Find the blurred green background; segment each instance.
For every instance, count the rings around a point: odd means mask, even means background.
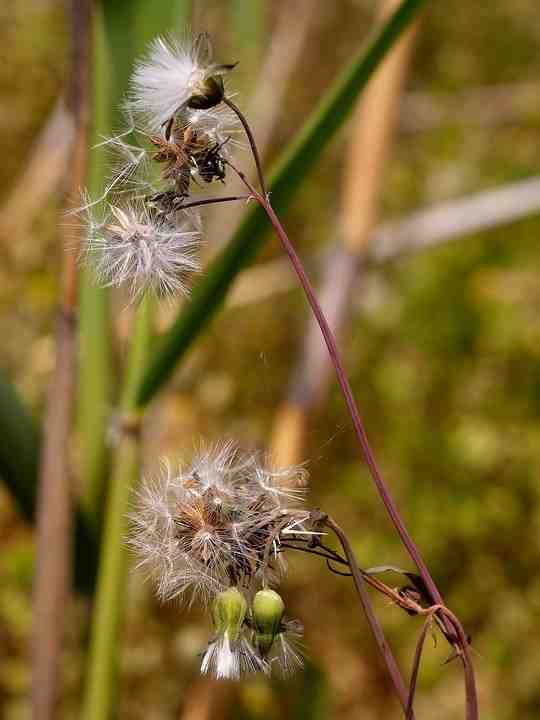
[[[472,635],[483,720],[534,718],[540,714],[540,407],[539,218],[535,215],[509,225],[460,238],[447,245],[387,264],[357,288],[354,314],[342,343],[355,392],[373,445],[411,531],[449,605]],[[434,203],[536,175],[540,162],[540,34],[536,1],[427,2],[383,184],[380,219],[393,219]],[[119,717],[151,720],[179,718],[278,718],[399,717],[349,580],[332,575],[314,557],[292,557],[284,592],[291,612],[305,622],[307,670],[286,685],[257,679],[216,687],[198,679],[198,656],[210,630],[200,611],[159,606],[139,574],[130,575],[129,609],[123,641]],[[0,17],[0,363],[39,418],[54,359],[53,322],[58,292],[60,191],[47,195],[32,221],[7,222],[4,209],[31,156],[33,144],[54,108],[66,75],[67,24],[60,0],[3,0]],[[221,312],[179,371],[149,421],[148,472],[157,469],[159,454],[178,455],[200,437],[234,436],[248,446],[266,447],[298,353],[307,315],[302,294],[269,287],[266,297],[236,304]],[[306,454],[311,480],[310,504],[327,509],[351,534],[362,565],[391,564],[410,567],[361,463],[339,393],[336,388],[311,419]],[[373,26],[374,0],[313,1],[306,40],[283,97],[267,155],[269,162],[295,133],[315,103]],[[30,594],[33,570],[32,533],[0,486],[0,714],[8,720],[29,718]],[[218,58],[241,61],[230,83],[244,108],[249,105],[286,1],[196,1],[191,25],[212,34]],[[335,239],[349,131],[346,127],[310,176],[285,219],[291,236],[308,259]],[[442,666],[449,650],[440,637],[436,647],[429,641],[420,676],[417,718],[463,718],[462,676],[457,663]],[[72,607],[64,662],[64,687],[59,718],[78,718],[89,607],[78,597]],[[405,669],[409,667],[421,624],[377,599],[376,609]],[[117,316],[120,338],[125,337],[129,314],[120,298]],[[272,240],[256,262],[265,264],[281,254]],[[209,247],[225,241],[214,227]],[[173,312],[165,306],[161,320],[165,327]],[[148,3],[147,31],[152,28],[152,3]],[[28,195],[44,192],[29,185]]]

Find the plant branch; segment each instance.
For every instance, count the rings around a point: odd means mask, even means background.
[[[342,547],[352,573],[353,581],[363,609],[380,652],[384,660],[389,673],[396,693],[404,711],[406,710],[408,701],[408,694],[395,659],[385,638],[384,634],[371,606],[364,579],[360,571],[351,546],[344,532],[332,518],[328,517],[325,523],[336,535]]]
[[[404,525],[397,507],[388,490],[371,449],[348,379],[345,372],[333,334],[321,309],[310,281],[304,269],[300,259],[268,200],[255,190],[242,171],[227,160],[228,164],[235,170],[246,186],[253,194],[254,198],[265,211],[271,224],[283,247],[300,282],[325,341],[335,372],[341,390],[350,414],[354,429],[367,465],[389,515],[403,543],[418,569],[431,595],[433,602],[443,604],[441,596],[419,552]]]
[[[430,615],[426,617],[416,646],[410,683],[408,700],[406,710],[406,720],[412,720],[413,705],[418,675],[422,653],[426,637],[432,621],[432,616]]]
[[[402,542],[417,567],[433,605],[444,606],[444,601],[419,551],[407,530],[396,505],[387,487],[370,446],[347,376],[343,367],[335,339],[316,297],[313,288],[300,259],[271,205],[269,199],[256,191],[243,172],[227,161],[266,213],[286,253],[301,284],[309,304],[319,326],[327,347],[339,385],[345,400],[361,450],[375,485]],[[472,663],[465,661],[469,649],[463,646],[463,642],[467,643],[462,627],[457,628],[454,621],[448,621],[448,614],[444,611],[442,618],[448,640],[461,648],[464,656],[465,681],[467,693],[467,720],[472,720],[477,717],[477,701]],[[476,708],[476,714],[468,714]]]
[[[255,162],[260,188],[262,193],[266,198],[267,194],[267,191],[259,152],[253,134],[245,116],[232,100],[224,96],[223,103],[226,105],[234,112],[240,121],[243,127],[249,142],[250,148]]]
[[[317,107],[277,162],[269,186],[274,206],[285,211],[306,176],[350,112],[355,99],[366,85],[385,55],[422,7],[424,0],[404,0],[382,28],[377,29],[324,95]],[[146,406],[170,377],[178,362],[209,322],[222,303],[235,278],[260,249],[267,226],[261,207],[255,207],[248,212],[231,241],[211,264],[203,279],[194,287],[190,302],[183,307],[163,339],[143,378],[137,393],[139,407]]]
[[[184,202],[177,207],[178,210],[212,204],[216,204],[234,201],[246,200],[245,201],[250,200],[252,196],[249,194],[241,194],[243,195],[222,196],[207,198],[197,198]]]

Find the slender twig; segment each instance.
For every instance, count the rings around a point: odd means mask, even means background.
[[[306,547],[297,546],[286,543],[280,542],[280,548],[287,549],[295,550],[306,553],[315,555],[326,559],[335,562],[341,562],[342,564],[349,565],[346,561],[341,558],[313,549]]]
[[[478,192],[461,198],[420,209],[398,220],[381,223],[374,231],[374,237],[369,246],[365,272],[371,274],[378,266],[420,253],[452,241],[460,240],[474,232],[483,232],[540,213],[540,177],[534,176],[525,180],[500,186],[495,189]],[[296,282],[290,271],[288,258],[278,258],[258,265],[245,271],[239,278],[229,298],[228,307],[237,307],[267,299],[275,294],[290,291]],[[329,253],[337,253],[347,267],[352,266],[352,284],[358,289],[365,285],[366,273],[362,284],[358,282],[358,264],[352,254],[342,255],[336,242],[329,247],[311,256],[306,263],[309,267],[335,267],[329,260]],[[320,372],[317,377],[317,388],[309,381],[310,387],[302,391],[302,397],[314,397],[322,383]],[[355,293],[352,301],[355,306],[364,298]],[[343,285],[343,273],[340,267],[341,281]],[[316,374],[308,370],[310,378]]]
[[[72,415],[75,363],[77,290],[77,246],[71,233],[69,247],[63,256],[63,278],[62,305],[56,332],[56,366],[49,390],[39,482],[37,517],[37,564],[34,588],[34,606],[32,709],[34,720],[48,720],[54,716],[58,681],[58,668],[62,645],[69,590],[71,555],[71,509],[69,479],[69,437]],[[86,180],[89,102],[92,0],[72,0],[71,5],[71,25],[72,59],[70,84],[67,93],[67,107],[74,120],[75,132],[69,183],[66,189],[68,207]]]
[[[416,646],[411,675],[409,694],[406,711],[406,720],[411,720],[412,716],[414,699],[421,658],[424,645],[427,634],[432,622],[432,615],[429,615],[425,621]]]
[[[207,198],[196,198],[182,203],[177,206],[177,210],[182,210],[187,208],[201,206],[211,204],[223,203],[227,202],[244,200],[248,201],[253,197],[249,194],[241,194],[243,195],[226,196],[222,196]]]
[[[332,559],[327,559],[326,562],[327,568],[334,574],[339,575],[345,577],[352,577],[352,573],[348,572],[342,572],[337,570],[331,566]]]
[[[263,161],[267,155],[271,140],[277,126],[284,116],[286,109],[284,98],[290,80],[308,40],[310,29],[320,16],[318,12],[320,5],[317,0],[290,0],[279,7],[276,23],[268,45],[268,50],[257,75],[256,83],[249,101],[247,116],[250,118],[250,124],[256,132],[259,155]],[[228,207],[227,213],[217,212],[211,216],[207,235],[215,239],[209,247],[211,254],[219,246],[224,245],[238,225],[241,217],[241,207]]]
[[[372,450],[338,351],[337,344],[299,257],[286,232],[274,211],[267,196],[262,196],[253,186],[242,171],[235,167],[230,161],[226,160],[242,181],[265,212],[284,249],[301,284],[309,304],[319,326],[327,347],[335,372],[337,380],[345,400],[361,450],[375,485],[402,542],[416,566],[434,605],[444,606],[444,601],[421,555],[405,525],[380,471]],[[477,719],[477,701],[472,664],[464,661],[465,681],[467,692],[467,720]],[[448,640],[461,648],[463,643],[468,644],[461,625],[459,631],[454,622],[448,620],[448,616],[445,612],[442,617]],[[468,652],[468,648],[462,648],[465,656]],[[471,692],[474,697],[471,701]]]
[[[300,259],[268,200],[255,190],[243,172],[227,160],[226,162],[234,169],[266,213],[289,258],[294,270],[298,277],[321,331],[334,367],[337,379],[351,417],[352,423],[366,462],[382,500],[401,539],[418,569],[434,602],[443,604],[441,596],[421,556],[405,526],[395,503],[391,496],[376,462],[347,377],[344,369],[334,337],[315,295],[313,288]]]
[[[255,163],[260,187],[262,193],[265,198],[267,197],[267,191],[260,156],[256,142],[250,127],[245,116],[232,100],[226,97],[222,100],[237,116],[241,123],[247,136]]]
[[[460,654],[464,668],[466,700],[466,720],[478,720],[478,703],[474,668],[470,651],[467,637],[459,620],[446,606],[440,610],[444,617],[450,620],[458,636]]]
[[[338,223],[341,248],[327,259],[318,292],[318,297],[332,331],[338,340],[343,334],[351,313],[351,299],[358,286],[365,292],[365,283],[357,279],[363,269],[378,214],[379,198],[387,159],[393,138],[398,105],[416,32],[420,21],[416,20],[402,35],[389,52],[358,103],[353,126],[348,136],[343,159],[342,207]],[[331,366],[316,322],[311,315],[308,321],[299,357],[283,402],[276,415],[271,442],[272,453],[286,465],[296,464],[302,456],[311,407],[320,402],[327,391],[331,374]],[[399,0],[378,0],[378,25],[399,5]]]
[[[398,665],[386,640],[380,624],[375,615],[371,606],[364,579],[360,571],[352,548],[343,530],[331,518],[327,518],[326,524],[336,535],[342,547],[348,562],[359,599],[380,652],[384,660],[393,684],[394,688],[405,712],[408,700],[408,693],[403,681]]]
[[[416,614],[423,614],[426,610],[405,595],[391,588],[383,582],[369,573],[358,567],[358,571],[361,573],[363,580],[373,588],[387,597],[396,605],[409,613]],[[320,556],[329,561],[337,563],[349,567],[349,562],[338,554],[321,545],[316,546],[327,551],[327,553],[305,547],[301,547],[281,542],[280,547],[282,548],[296,550],[303,552]],[[300,542],[300,540],[295,540],[295,542]],[[352,575],[352,573],[347,573],[347,575]]]

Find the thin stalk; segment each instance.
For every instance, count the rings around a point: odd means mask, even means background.
[[[152,336],[153,300],[148,294],[142,301],[136,313],[133,341],[130,349],[126,380],[120,407],[122,435],[116,451],[110,491],[107,501],[95,604],[91,632],[87,676],[82,717],[86,720],[109,720],[113,715],[118,665],[119,639],[123,611],[127,569],[126,552],[123,542],[127,529],[127,514],[130,494],[139,477],[141,460],[140,433],[141,414],[136,411],[135,392],[148,359]]]
[[[300,259],[286,232],[270,204],[269,200],[256,191],[243,172],[227,161],[240,177],[255,199],[265,211],[271,224],[283,247],[300,282],[325,341],[335,372],[337,380],[345,400],[362,452],[375,484],[391,519],[403,543],[417,567],[430,593],[433,603],[444,604],[440,594],[421,556],[405,526],[395,503],[391,496],[376,462],[347,377],[340,356],[335,339],[316,297],[314,290]]]
[[[415,17],[425,0],[402,0],[400,6],[383,27],[379,29],[338,77],[286,150],[280,157],[271,176],[270,189],[274,206],[284,213],[304,179],[336,132],[342,125],[350,111],[356,98],[365,86],[386,54],[400,35]],[[170,377],[181,357],[186,354],[195,339],[209,322],[225,298],[233,282],[261,247],[267,227],[264,213],[260,207],[254,207],[247,214],[231,241],[209,266],[204,278],[194,287],[190,302],[184,306],[163,339],[148,368],[138,393],[138,404],[143,407],[147,405]]]
[[[226,105],[236,114],[242,125],[246,134],[256,166],[257,174],[262,194],[266,197],[267,193],[266,185],[262,168],[262,164],[257,145],[250,126],[241,110],[236,105],[233,101],[226,97],[224,97],[222,102]]]
[[[37,510],[37,565],[34,587],[32,677],[32,714],[35,720],[48,720],[54,716],[58,689],[58,673],[71,578],[71,493],[69,477],[69,443],[73,406],[78,290],[76,237],[70,236],[69,249],[63,253],[63,281],[61,309],[56,332],[56,364],[48,396],[39,479]],[[67,107],[73,118],[75,128],[71,170],[67,189],[67,206],[71,207],[79,189],[85,182],[87,162],[87,139],[90,104],[90,70],[92,1],[88,0],[72,0],[70,9],[72,53],[70,79],[67,94]]]
[[[457,634],[459,642],[460,655],[464,668],[465,684],[466,706],[466,720],[478,720],[479,715],[477,694],[474,668],[467,638],[462,626],[457,616],[446,607],[440,609],[444,619],[450,621],[454,628]]]
[[[264,197],[256,191],[243,172],[227,161],[239,176],[255,199],[264,210],[286,253],[301,284],[309,304],[320,328],[330,356],[340,388],[344,397],[362,453],[375,485],[402,542],[418,569],[433,604],[444,607],[444,601],[419,551],[407,530],[396,505],[388,489],[376,462],[347,377],[345,372],[333,334],[319,304],[310,281],[304,269],[301,261],[270,203],[268,197]],[[475,720],[478,712],[474,673],[468,650],[466,637],[462,627],[457,618],[450,620],[447,612],[440,612],[448,640],[461,648],[464,666],[467,701],[467,720]]]
[[[425,640],[432,621],[432,616],[427,616],[418,639],[415,651],[409,689],[409,693],[406,711],[406,720],[412,720],[413,706],[419,669]]]
[[[196,207],[205,205],[244,200],[247,201],[253,197],[249,194],[241,194],[243,195],[222,196],[207,198],[195,198],[189,201],[185,202],[178,206],[178,210],[181,210],[192,207]]]
[[[352,574],[354,584],[363,609],[380,652],[386,665],[396,693],[403,709],[406,713],[409,695],[396,661],[386,640],[381,626],[376,617],[371,606],[364,579],[359,569],[354,553],[346,535],[333,519],[328,517],[325,524],[334,531],[342,547]],[[412,720],[414,716],[409,716]]]

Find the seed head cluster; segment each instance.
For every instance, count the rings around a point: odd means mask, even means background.
[[[173,224],[164,216],[141,203],[127,204],[123,207],[110,205],[106,216],[99,221],[93,213],[87,213],[87,231],[85,249],[87,260],[93,263],[98,278],[103,286],[113,286],[128,285],[135,299],[151,289],[158,295],[188,294],[187,281],[190,275],[198,269],[197,251],[200,243],[200,233],[193,227],[189,217],[179,219]]]
[[[188,465],[174,469],[166,463],[159,478],[143,482],[130,516],[131,526],[128,543],[138,556],[138,565],[145,569],[162,601],[178,600],[199,601],[210,611],[214,633],[202,657],[201,671],[222,678],[238,679],[243,673],[279,671],[287,676],[303,663],[297,644],[302,634],[301,623],[286,618],[284,601],[275,589],[286,568],[282,554],[288,543],[309,540],[309,513],[301,506],[307,480],[301,467],[278,471],[256,454],[242,454],[234,443],[227,442],[199,451]],[[93,266],[102,286],[127,286],[136,300],[149,291],[163,297],[187,294],[191,275],[199,269],[198,250],[201,238],[201,219],[190,203],[192,189],[225,180],[227,161],[236,144],[234,136],[241,124],[224,100],[223,75],[234,66],[214,64],[207,35],[201,35],[191,42],[159,38],[152,43],[146,56],[135,66],[125,107],[129,130],[101,142],[114,156],[110,178],[101,196],[95,200],[86,197],[80,210],[84,215],[87,229],[80,258]]]
[[[309,536],[309,512],[301,507],[306,484],[305,470],[296,467],[276,472],[256,454],[241,454],[234,443],[229,442],[200,451],[188,466],[175,471],[167,464],[158,480],[142,483],[132,515],[129,543],[138,556],[139,566],[145,568],[155,583],[158,595],[162,600],[187,599],[188,603],[199,601],[211,609],[215,633],[203,658],[202,671],[235,678],[245,671],[268,671],[275,668],[286,674],[301,664],[301,657],[295,646],[301,634],[301,624],[283,619],[283,601],[271,586],[277,585],[286,567],[283,558],[283,543],[289,539]],[[270,614],[271,623],[264,619]]]
[[[170,297],[188,294],[191,276],[200,270],[201,221],[197,209],[183,208],[195,184],[199,187],[226,179],[225,159],[238,144],[235,138],[241,124],[232,111],[221,103],[224,96],[223,74],[234,66],[214,64],[209,39],[204,34],[182,42],[173,38],[158,38],[152,43],[146,56],[136,64],[130,83],[130,92],[124,106],[128,130],[101,142],[112,154],[110,178],[101,195],[94,200],[86,196],[79,210],[84,216],[87,229],[81,245],[80,260],[94,267],[97,280],[103,286],[127,286],[132,296],[138,299],[147,291]]]

